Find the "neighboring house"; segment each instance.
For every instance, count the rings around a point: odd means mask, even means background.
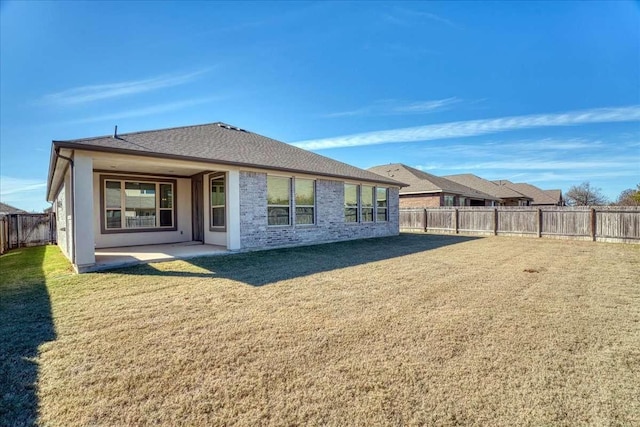
[[[498,204],[501,206],[529,206],[534,199],[506,186],[502,186],[495,183],[472,174],[460,174],[456,175],[444,176],[448,179],[457,183],[491,195],[501,200]]]
[[[533,199],[530,205],[535,206],[562,206],[563,202],[561,190],[543,190],[537,187],[527,183],[516,183],[506,180],[495,180],[494,183],[500,186],[504,186]]]
[[[561,206],[565,206],[566,204],[563,198],[562,191],[559,189],[554,189],[550,190],[541,190],[554,201],[554,205]]]
[[[398,194],[401,183],[302,149],[222,123],[209,124],[65,141],[53,141],[48,179],[47,200],[53,201],[58,223],[58,244],[78,271],[90,271],[95,264],[95,248],[101,248],[196,241],[223,246],[230,250],[247,250],[392,235],[399,234]]]
[[[473,189],[441,177],[438,177],[403,164],[390,164],[372,167],[367,169],[386,178],[390,178],[408,184],[400,190],[400,208],[417,208],[447,206],[492,206],[500,200],[496,197]]]
[[[26,211],[16,208],[7,204],[3,203],[0,202],[0,216],[3,216],[11,214],[27,213]]]

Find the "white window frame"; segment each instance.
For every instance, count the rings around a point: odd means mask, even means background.
[[[210,231],[226,231],[227,217],[226,204],[227,206],[227,178],[226,173],[217,173],[209,176],[209,189],[208,187],[209,195],[209,227]],[[224,205],[213,205],[212,195],[213,183],[214,180],[218,180],[223,179],[224,201]],[[213,224],[214,217],[213,212],[214,209],[219,209],[222,208],[224,213],[224,223],[222,226]]]

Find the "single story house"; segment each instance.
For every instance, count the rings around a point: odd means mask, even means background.
[[[13,206],[0,202],[0,216],[4,216],[14,214],[28,213],[27,212],[21,209],[13,207]]]
[[[498,206],[530,206],[533,198],[523,194],[504,185],[499,185],[494,182],[485,179],[473,174],[458,174],[445,176],[445,178],[460,184],[491,195],[499,199]]]
[[[508,180],[495,180],[494,183],[500,186],[505,186],[526,196],[532,198],[531,206],[563,206],[564,203],[561,190],[557,189],[551,190],[543,190],[533,185],[526,183],[514,183]]]
[[[377,166],[367,169],[384,177],[400,181],[408,185],[401,189],[399,195],[401,208],[420,208],[444,206],[494,206],[500,199],[489,194],[476,190],[441,177],[436,176],[402,164],[397,163]]]
[[[95,249],[198,241],[204,244],[219,245],[231,251],[248,250],[394,235],[399,233],[398,195],[401,182],[223,123],[213,123],[107,136],[52,142],[47,188],[47,200],[53,202],[57,216],[58,244],[78,272],[91,271],[95,264]]]

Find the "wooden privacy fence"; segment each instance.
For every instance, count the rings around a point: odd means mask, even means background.
[[[592,207],[444,207],[400,209],[400,229],[431,232],[484,234],[568,238],[598,241],[640,243],[640,207]]]
[[[56,243],[56,222],[54,213],[36,214],[30,214],[11,214],[0,217],[0,253],[3,253],[7,250],[20,247],[44,245],[52,243]]]

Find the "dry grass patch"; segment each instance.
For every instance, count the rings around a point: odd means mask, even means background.
[[[374,425],[581,425],[585,424],[640,425],[640,284],[640,246],[501,237],[476,239],[452,236],[404,235],[397,237],[140,266],[113,272],[61,277],[47,280],[56,339],[39,344],[37,391],[39,421],[46,425],[258,425]]]

